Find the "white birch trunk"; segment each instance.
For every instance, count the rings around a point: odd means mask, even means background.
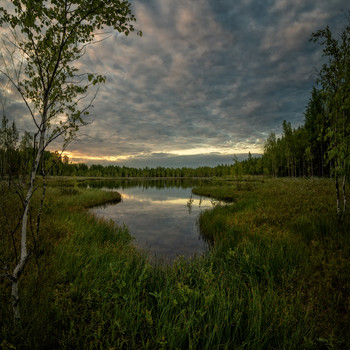
[[[12,304],[15,322],[19,323],[20,319],[20,312],[19,283],[20,277],[23,272],[28,260],[30,254],[28,253],[27,248],[27,234],[28,212],[30,203],[34,190],[34,183],[36,176],[37,171],[44,151],[45,131],[45,127],[43,127],[40,133],[40,138],[38,151],[31,173],[30,178],[30,182],[24,204],[24,209],[22,217],[21,242],[21,250],[20,259],[13,272],[11,277],[12,285],[11,294]]]

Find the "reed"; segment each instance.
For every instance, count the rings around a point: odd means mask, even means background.
[[[48,236],[43,247],[49,247],[41,258],[48,262],[46,270],[27,272],[23,301],[26,310],[22,336],[15,336],[12,329],[10,311],[5,300],[1,298],[1,341],[4,348],[13,344],[18,348],[135,349],[340,349],[349,347],[349,291],[350,251],[348,223],[338,224],[330,200],[332,195],[331,184],[325,180],[287,180],[273,179],[262,182],[260,178],[248,189],[237,188],[233,181],[193,190],[218,198],[217,191],[229,194],[234,202],[203,213],[200,218],[201,233],[212,243],[208,254],[188,260],[178,258],[172,266],[150,263],[145,253],[134,248],[128,229],[92,216],[85,208],[118,198],[113,193],[79,188],[77,192],[69,193],[56,186],[50,188],[43,224],[43,236]],[[1,297],[5,296],[6,283],[0,286]]]

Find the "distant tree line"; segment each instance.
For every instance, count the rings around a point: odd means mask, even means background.
[[[329,124],[325,114],[325,102],[321,91],[314,88],[310,99],[306,108],[305,117],[305,124],[293,130],[290,122],[283,121],[282,128],[282,134],[280,138],[276,138],[275,133],[271,133],[265,142],[263,158],[263,162],[265,166],[265,173],[275,176],[304,177],[319,176],[317,177],[330,176],[331,168],[330,163],[327,159],[327,153],[329,149],[329,141],[325,134]]]
[[[71,163],[68,157],[57,152],[45,151],[43,159],[48,175],[57,176],[121,177],[157,177],[161,178],[170,177],[212,177],[231,176],[238,177],[244,175],[268,175],[276,177],[310,177],[315,176],[322,177],[331,175],[331,163],[328,158],[330,143],[327,131],[330,126],[330,122],[326,114],[326,102],[321,90],[314,88],[305,111],[305,124],[293,130],[290,122],[283,121],[282,128],[282,134],[279,138],[272,132],[268,137],[264,146],[264,152],[262,156],[252,156],[250,152],[247,158],[240,161],[235,156],[231,165],[219,165],[215,167],[204,166],[195,168],[183,167],[179,168],[165,167],[150,167],[138,168],[114,165],[104,166],[100,164],[87,165],[83,163]],[[19,135],[15,122],[10,125],[7,117],[3,116],[0,132],[0,173],[1,179],[7,178],[10,182],[15,178],[28,173],[36,153],[36,148],[33,144],[33,137],[26,131],[19,142]]]
[[[21,174],[25,174],[27,170],[31,165],[33,153],[32,136],[27,132],[25,132],[19,143],[19,134],[14,120],[10,126],[9,121],[5,115],[3,115],[0,131],[0,176],[2,180],[6,177],[9,181],[9,186],[13,179]]]
[[[124,166],[110,165],[104,166],[99,164],[87,165],[83,163],[71,163],[68,157],[58,152],[45,151],[42,161],[45,166],[47,175],[58,176],[77,176],[100,177],[157,177],[161,178],[168,177],[200,177],[229,176],[235,174],[235,170],[233,165],[219,165],[216,167],[203,166],[195,169],[186,167],[177,168],[161,167],[149,168],[151,167],[137,168]],[[37,152],[37,148],[32,136],[26,131],[19,142],[19,134],[15,122],[10,125],[6,116],[3,116],[0,132],[0,176],[2,180],[8,180],[9,184],[15,179],[27,175],[31,168]],[[40,176],[42,166],[38,166],[38,173]]]
[[[75,176],[98,177],[119,177],[123,178],[138,177],[156,177],[160,178],[171,177],[181,178],[182,177],[206,177],[239,176],[246,174],[258,175],[263,173],[263,157],[252,157],[250,153],[247,160],[239,161],[235,157],[235,163],[230,165],[219,165],[215,167],[204,166],[195,168],[185,167],[151,167],[137,168],[124,166],[95,164],[89,165],[82,163],[71,163],[68,157],[58,152],[45,151],[42,161],[45,166],[47,175],[58,176]],[[1,180],[8,179],[10,184],[14,179],[27,175],[31,168],[37,152],[37,148],[32,136],[27,131],[19,141],[19,134],[15,122],[10,125],[6,116],[3,116],[0,132],[0,176]],[[40,176],[42,166],[38,166],[38,173]]]
[[[43,159],[48,175],[57,176],[121,177],[157,177],[161,178],[168,177],[211,177],[253,175],[270,175],[276,177],[305,177],[317,176],[322,177],[331,175],[331,165],[327,158],[330,142],[326,135],[329,122],[325,115],[326,107],[322,92],[314,88],[307,106],[305,114],[305,124],[293,130],[290,122],[284,121],[282,125],[283,133],[278,139],[273,131],[267,139],[264,146],[264,152],[262,156],[253,156],[249,153],[247,159],[239,161],[235,156],[232,165],[219,165],[215,167],[204,166],[195,168],[183,167],[179,168],[165,167],[150,167],[138,168],[114,165],[104,166],[100,164],[87,165],[83,163],[71,163],[68,157],[57,152],[45,151]],[[0,173],[1,179],[7,178],[10,182],[15,178],[28,173],[36,154],[36,148],[33,144],[33,138],[27,131],[19,141],[19,134],[15,122],[9,123],[7,118],[3,115],[0,133]]]

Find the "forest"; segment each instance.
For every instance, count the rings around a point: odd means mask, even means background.
[[[200,177],[258,175],[268,175],[276,177],[331,177],[331,165],[328,159],[328,154],[330,143],[329,137],[326,133],[330,126],[326,113],[326,102],[321,90],[314,87],[309,101],[306,107],[304,125],[292,129],[291,122],[283,121],[281,137],[276,137],[275,133],[270,134],[264,144],[264,153],[260,156],[253,156],[249,153],[246,159],[239,161],[237,157],[232,158],[232,165],[219,165],[215,167],[204,166],[196,168],[181,167],[177,168],[158,167],[154,168],[137,168],[113,165],[104,166],[100,164],[87,165],[83,163],[72,163],[67,156],[63,156],[58,152],[45,151],[43,159],[44,167],[39,167],[38,171],[39,175],[45,167],[47,175],[58,176],[120,177]],[[31,147],[33,138],[27,131],[19,142],[19,135],[15,122],[10,125],[7,117],[3,116],[0,132],[1,137],[0,152],[0,170],[1,178],[17,178],[21,175],[27,174],[31,167],[36,154],[36,148]]]

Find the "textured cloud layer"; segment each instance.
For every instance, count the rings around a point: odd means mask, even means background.
[[[80,140],[70,146],[71,155],[79,157],[94,157],[93,162],[111,160],[115,163],[123,163],[144,166],[149,159],[151,166],[169,165],[170,160],[188,165],[192,163],[194,158],[213,165],[217,156],[217,163],[230,159],[233,153],[261,152],[266,136],[272,131],[279,132],[283,119],[290,120],[295,127],[303,123],[303,114],[312,87],[316,79],[316,71],[321,65],[320,48],[309,42],[310,34],[328,24],[335,30],[339,30],[345,22],[346,1],[276,0],[259,1],[255,0],[136,0],[131,2],[137,21],[136,26],[143,31],[143,37],[116,35],[97,45],[90,47],[80,65],[82,70],[102,73],[107,76],[107,82],[100,90],[92,111],[95,119],[92,126],[86,127]],[[13,115],[18,115],[18,108],[15,102],[8,106]],[[209,154],[201,158],[198,154]],[[20,120],[27,127],[21,116]]]

